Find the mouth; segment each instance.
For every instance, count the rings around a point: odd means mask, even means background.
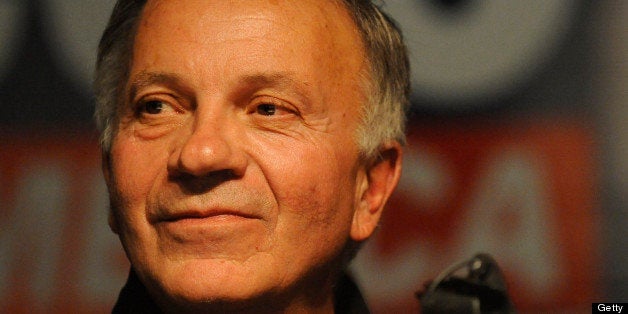
[[[170,243],[174,243],[190,245],[199,245],[203,247],[209,244],[216,245],[219,243],[236,243],[243,234],[255,234],[259,232],[259,228],[264,225],[260,217],[245,213],[241,211],[226,209],[201,210],[203,211],[190,210],[171,212],[161,215],[154,225],[157,230],[166,241]]]
[[[173,211],[166,211],[161,213],[158,217],[157,222],[162,223],[193,222],[207,222],[216,221],[214,222],[260,219],[260,217],[240,211],[228,209],[209,209],[205,210],[195,210]]]
[[[238,210],[215,208],[216,209],[192,210],[186,210],[161,212],[153,226],[156,231],[163,250],[169,251],[172,255],[213,256],[226,252],[230,252],[237,248],[248,250],[265,237],[267,229],[262,217]]]
[[[162,215],[158,220],[162,222],[174,222],[184,220],[191,220],[218,219],[231,217],[235,218],[250,219],[259,219],[259,217],[249,214],[234,210],[216,209],[211,210],[198,211],[196,210],[188,210],[180,212],[170,213],[166,213]]]

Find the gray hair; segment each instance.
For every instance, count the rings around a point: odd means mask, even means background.
[[[342,0],[358,28],[368,60],[368,73],[363,73],[367,100],[361,109],[361,121],[356,140],[363,158],[370,158],[377,155],[380,146],[393,141],[405,144],[405,134],[406,112],[409,102],[409,63],[406,50],[400,30],[391,19],[369,0]],[[124,102],[124,90],[129,74],[134,40],[142,10],[147,0],[118,0],[115,6],[108,24],[99,44],[94,84],[96,101],[95,116],[96,123],[101,135],[101,145],[104,152],[109,152],[112,140],[117,130],[119,115],[119,105]]]

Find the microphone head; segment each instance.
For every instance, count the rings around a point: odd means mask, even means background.
[[[437,276],[424,293],[417,294],[420,300],[422,314],[449,313],[515,313],[514,309],[508,296],[505,281],[500,269],[496,262],[489,254],[479,253],[469,259],[451,266]]]

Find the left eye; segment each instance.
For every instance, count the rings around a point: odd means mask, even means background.
[[[276,106],[273,104],[260,104],[262,105],[258,105],[256,109],[257,113],[262,114],[260,115],[270,116],[274,115],[276,112]]]
[[[165,108],[164,103],[160,101],[156,101],[154,100],[152,101],[147,101],[143,106],[143,111],[149,114],[158,114],[162,112]]]

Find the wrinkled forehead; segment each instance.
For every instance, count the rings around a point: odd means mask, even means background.
[[[170,0],[148,0],[141,15],[139,29],[156,26],[172,22],[180,28],[193,28],[202,29],[209,24],[220,25],[234,25],[242,24],[241,32],[251,32],[254,28],[263,29],[271,22],[291,28],[296,32],[302,33],[306,32],[315,37],[320,45],[336,44],[346,48],[357,43],[361,46],[361,36],[344,2],[336,0],[236,0],[229,1],[219,0],[190,0],[186,1]],[[258,25],[245,24],[245,21],[257,19]],[[208,38],[223,35],[219,33],[205,34]],[[237,37],[239,33],[231,33],[230,36]],[[185,10],[186,7],[194,7],[194,10]]]
[[[328,93],[344,93],[347,89],[362,94],[363,81],[366,58],[358,29],[343,2],[332,0],[301,0],[297,1],[279,0],[274,1],[262,0],[191,0],[187,1],[153,0],[147,2],[140,19],[136,40],[136,52],[157,49],[165,51],[162,55],[177,55],[177,49],[189,48],[197,50],[195,57],[199,60],[172,60],[173,66],[178,62],[211,65],[208,59],[225,64],[236,59],[242,64],[274,66],[280,68],[298,67],[312,78],[327,80],[322,88],[338,89]],[[174,45],[164,45],[163,38],[172,38],[173,33],[177,33]],[[230,54],[208,53],[207,48]],[[355,95],[362,101],[364,95]]]

